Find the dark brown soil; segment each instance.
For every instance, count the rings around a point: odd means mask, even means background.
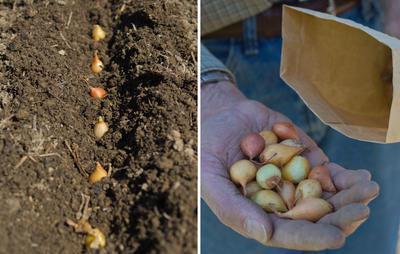
[[[75,219],[81,201],[81,194],[89,195],[92,211],[89,222],[103,231],[107,239],[106,253],[195,253],[197,244],[197,162],[196,7],[195,1],[108,1],[104,0],[88,1],[83,0],[67,1],[56,0],[52,1],[0,1],[0,247],[0,253],[85,253],[84,235],[77,233],[65,223],[66,218]],[[97,160],[106,168],[109,163],[113,166],[112,176],[92,185],[78,169],[78,164],[89,173],[94,169]],[[111,128],[99,142],[94,137],[93,128],[98,116],[103,116]],[[92,75],[89,65],[96,49],[106,67],[99,75]],[[104,86],[109,95],[101,101],[91,98],[88,93],[88,86]],[[106,40],[94,43],[91,37],[92,24],[100,24],[107,32]],[[79,162],[74,161],[68,145],[78,153]]]

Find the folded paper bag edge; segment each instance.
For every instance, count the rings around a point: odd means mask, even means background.
[[[384,138],[385,129],[382,129],[382,135],[377,134],[374,138],[371,138],[371,130],[376,131],[377,128],[370,129],[366,127],[360,126],[348,125],[350,124],[335,123],[327,122],[328,125],[345,136],[350,138],[352,139],[356,139],[360,141],[362,141],[380,144],[384,144],[395,143],[399,141],[389,141]],[[351,136],[347,134],[346,129],[352,129],[352,134]],[[367,129],[369,133],[368,137],[363,134]]]
[[[286,10],[287,9],[291,9],[323,19],[328,20],[334,21],[357,29],[362,31],[376,39],[380,42],[384,44],[393,49],[396,48],[400,48],[400,40],[396,38],[384,33],[355,22],[355,21],[348,19],[337,17],[333,15],[329,14],[308,9],[286,5],[284,5],[282,10],[283,14],[283,20]],[[283,21],[282,26],[283,28]]]
[[[283,45],[281,55],[282,62],[280,68],[280,76],[302,99],[310,110],[323,122],[348,137],[359,140],[377,143],[392,143],[400,141],[400,129],[398,135],[391,136],[388,130],[390,128],[370,128],[368,127],[351,125],[343,123],[332,110],[326,110],[324,110],[336,116],[331,116],[324,120],[308,104],[299,91],[292,86],[286,76],[287,68],[287,60],[285,57],[285,47]],[[296,11],[305,13],[318,18],[326,19],[336,21],[342,24],[355,28],[364,32],[381,43],[389,47],[393,51],[400,49],[400,41],[394,38],[375,30],[360,25],[355,22],[349,20],[339,19],[331,15],[295,7],[290,7],[285,5],[283,9],[283,17],[282,28],[283,44],[285,45],[285,24],[289,15],[286,9],[293,9]],[[335,118],[339,121],[329,121],[328,118]],[[400,88],[398,88],[398,92],[399,96],[396,98],[400,98]],[[399,80],[400,80],[400,73],[398,73]],[[365,135],[364,130],[369,134]],[[400,55],[398,55],[398,59],[400,59]],[[400,116],[400,112],[398,112],[398,116]],[[327,105],[324,105],[325,109]],[[393,113],[391,109],[391,114]]]
[[[399,142],[400,138],[400,49],[392,49],[392,55],[393,73],[392,78],[393,92],[392,103],[390,113],[390,119],[387,132],[386,140],[388,143]]]

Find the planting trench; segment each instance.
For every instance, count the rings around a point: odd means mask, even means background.
[[[81,200],[81,194],[89,195],[92,211],[89,222],[103,231],[107,240],[106,252],[147,253],[194,253],[196,249],[197,187],[197,143],[196,26],[196,1],[81,1],[13,1],[0,3],[0,198],[0,253],[77,253],[85,251],[84,237],[65,224],[65,218],[75,219]],[[93,185],[88,183],[86,176],[79,171],[78,166],[91,173],[97,160],[105,166],[111,163],[113,170],[111,176]],[[95,140],[93,127],[98,116],[103,116],[111,129],[101,140]],[[89,64],[96,49],[106,68],[98,75],[91,74]],[[109,94],[104,100],[97,100],[88,96],[89,85],[104,87]],[[92,24],[100,24],[107,33],[106,39],[95,43],[91,38]],[[79,157],[74,160],[68,145]]]

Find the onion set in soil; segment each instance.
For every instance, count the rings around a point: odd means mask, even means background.
[[[104,168],[99,162],[96,162],[96,166],[94,171],[89,175],[89,183],[91,183],[93,184],[97,182],[102,180],[103,178],[108,176],[108,173]]]
[[[276,214],[281,217],[297,220],[307,220],[313,222],[317,221],[327,214],[333,211],[333,207],[329,202],[324,199],[323,191],[334,193],[336,192],[336,188],[327,168],[323,166],[318,166],[310,170],[310,165],[307,159],[301,154],[307,148],[301,143],[300,136],[294,126],[290,123],[278,123],[272,126],[272,130],[264,130],[258,133],[250,133],[244,136],[240,143],[240,148],[243,154],[247,158],[235,162],[230,168],[229,173],[232,181],[241,188],[243,194],[265,210],[267,212]]]
[[[106,122],[105,122],[103,117],[100,116],[94,127],[94,134],[97,139],[101,139],[105,134],[108,130],[108,126]]]
[[[89,87],[89,92],[92,97],[98,99],[102,99],[107,96],[107,93],[103,88],[99,87]]]
[[[98,55],[98,54],[97,50],[96,50],[93,55],[92,61],[91,64],[91,68],[92,72],[96,74],[101,72],[103,70],[104,66]]]
[[[99,25],[94,25],[93,28],[92,32],[92,36],[93,40],[97,42],[98,41],[103,40],[106,36],[106,34],[102,27]]]

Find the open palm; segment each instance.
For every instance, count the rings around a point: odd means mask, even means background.
[[[275,215],[267,213],[240,193],[239,188],[234,185],[229,178],[228,169],[234,162],[244,157],[239,148],[240,141],[246,134],[272,128],[273,123],[282,122],[291,122],[286,117],[269,109],[257,102],[241,98],[240,100],[218,110],[212,110],[210,114],[203,114],[201,136],[201,168],[202,196],[205,201],[222,222],[244,236],[253,238],[268,246],[302,250],[319,250],[331,248],[339,248],[344,244],[346,236],[352,233],[360,224],[366,220],[369,214],[367,203],[377,196],[379,191],[378,185],[370,180],[371,176],[367,170],[347,170],[336,164],[330,163],[327,157],[307,135],[298,129],[302,142],[308,149],[303,154],[309,161],[312,166],[325,164],[330,171],[338,192],[327,200],[334,206],[335,211],[327,215],[316,223],[302,220],[293,220],[280,218]]]

